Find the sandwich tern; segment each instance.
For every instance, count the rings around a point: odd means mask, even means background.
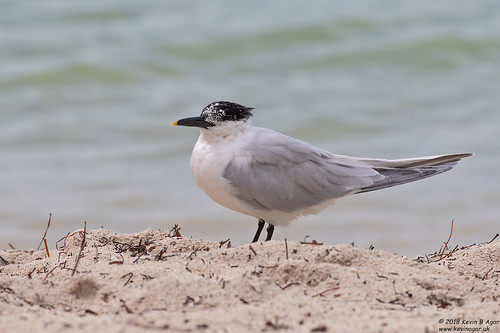
[[[334,203],[336,199],[349,195],[377,190],[415,181],[436,175],[452,169],[461,159],[473,155],[469,153],[451,154],[394,160],[353,157],[333,154],[310,144],[269,129],[252,126],[250,119],[253,108],[226,101],[218,101],[210,104],[203,109],[200,116],[181,119],[170,125],[197,127],[202,131],[191,154],[190,167],[198,186],[204,190],[208,196],[221,205],[232,210],[258,218],[258,228],[252,242],[258,241],[266,221],[268,224],[266,241],[271,240],[275,225],[286,225],[299,216],[315,214]]]

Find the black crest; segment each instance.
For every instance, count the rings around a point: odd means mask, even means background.
[[[251,111],[253,108],[244,106],[236,103],[224,101],[216,101],[206,106],[202,111],[201,116],[204,117],[207,122],[214,124],[225,121],[245,121],[249,119],[253,115]]]

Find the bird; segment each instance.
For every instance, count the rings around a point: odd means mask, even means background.
[[[171,125],[200,128],[201,133],[193,149],[190,161],[190,168],[197,184],[214,201],[227,208],[258,219],[258,227],[252,242],[257,242],[266,222],[268,223],[266,241],[271,240],[275,226],[283,226],[300,216],[316,214],[332,204],[339,198],[350,195],[378,190],[427,178],[452,169],[460,160],[474,154],[464,153],[391,160],[385,159],[352,157],[334,154],[308,143],[280,133],[271,129],[253,126],[251,120],[253,108],[226,101],[215,101],[205,107],[199,116],[185,118],[175,121]]]

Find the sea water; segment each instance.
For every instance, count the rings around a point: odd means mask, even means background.
[[[254,1],[248,4],[219,1],[89,1],[81,2],[9,2],[2,4],[0,19],[0,248],[38,246],[50,212],[53,216],[48,234],[49,245],[87,222],[87,229],[106,228],[122,233],[138,232],[147,228],[168,229],[178,223],[184,236],[218,241],[230,238],[233,245],[249,243],[256,228],[256,219],[219,207],[197,187],[189,169],[190,152],[199,134],[198,129],[169,126],[176,119],[198,115],[204,106],[215,100],[227,100],[254,107],[253,125],[268,127],[309,142],[337,154],[381,158],[399,158],[473,151],[476,155],[461,162],[453,171],[416,183],[341,199],[317,216],[299,218],[288,227],[275,230],[275,239],[315,240],[329,244],[348,243],[409,255],[434,252],[448,239],[452,219],[455,223],[451,244],[465,245],[490,240],[499,229],[500,166],[500,6],[497,1],[400,2],[379,0],[363,3],[335,1]]]

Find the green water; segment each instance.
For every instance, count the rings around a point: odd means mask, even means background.
[[[500,132],[500,5],[495,1],[450,1],[435,3],[404,3],[378,0],[363,4],[332,1],[282,1],[235,4],[219,1],[153,1],[92,1],[78,2],[12,2],[1,5],[0,20],[0,246],[36,247],[42,235],[49,212],[53,213],[49,244],[86,223],[90,229],[102,227],[123,233],[140,231],[146,228],[167,229],[179,222],[185,236],[215,240],[231,238],[233,245],[248,243],[256,227],[255,219],[222,209],[197,188],[189,170],[189,154],[199,133],[195,130],[168,126],[173,120],[198,114],[204,106],[215,100],[229,100],[255,107],[254,125],[273,128],[339,154],[388,158],[396,158],[469,151],[477,154],[445,175],[397,188],[343,199],[317,216],[298,219],[288,228],[278,228],[274,237],[301,240],[307,235],[327,243],[354,243],[409,255],[435,251],[447,239],[451,220],[455,219],[454,241],[460,245],[489,240],[498,230],[500,189],[498,136]]]

